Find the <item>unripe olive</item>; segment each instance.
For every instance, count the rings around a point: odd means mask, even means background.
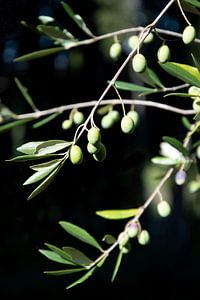
[[[193,108],[197,114],[198,113],[200,112],[200,97],[196,97],[196,98],[193,102]]]
[[[151,31],[144,40],[144,43],[147,44],[152,42],[154,38],[154,35]]]
[[[146,59],[144,56],[145,55],[143,55],[139,53],[140,54],[137,54],[133,57],[132,62],[132,66],[134,71],[138,73],[140,73],[144,72],[147,66]]]
[[[186,27],[185,28],[183,32],[182,38],[184,43],[187,44],[189,44],[195,39],[196,35],[196,31],[194,27],[190,25],[189,25]]]
[[[198,191],[199,191],[200,187],[200,183],[198,181],[192,180],[194,181],[190,181],[188,186],[189,188],[190,193],[194,193]]]
[[[87,138],[89,143],[94,145],[94,144],[98,143],[101,139],[101,136],[100,129],[96,127],[91,127],[93,128],[90,128],[87,134]]]
[[[164,201],[162,201],[157,204],[157,209],[158,213],[161,217],[165,217],[169,216],[171,212],[171,208],[168,202],[163,200]]]
[[[77,125],[79,125],[83,123],[85,119],[84,114],[82,112],[78,111],[76,111],[73,116],[73,122]]]
[[[72,120],[70,119],[66,119],[68,120],[64,120],[62,123],[62,129],[66,130],[71,128],[73,124]]]
[[[72,145],[70,148],[69,153],[69,157],[70,161],[74,164],[79,164],[81,163],[83,159],[83,155],[82,151],[80,147],[76,145]]]
[[[200,159],[200,146],[198,146],[196,150],[196,154],[198,159]]]
[[[120,119],[120,114],[117,110],[113,110],[109,112],[108,115],[108,116],[112,118],[114,122],[118,122]]]
[[[137,35],[132,35],[134,36],[130,36],[128,40],[128,46],[132,49],[138,46],[139,40],[139,39]]]
[[[109,113],[105,115],[104,115],[102,119],[101,120],[101,127],[105,129],[109,129],[110,128],[114,125],[114,121],[113,119],[109,114]]]
[[[190,86],[188,90],[188,94],[193,95],[191,98],[194,99],[196,99],[196,95],[197,97],[200,96],[200,88],[199,88],[195,86]]]
[[[130,223],[127,228],[127,233],[129,237],[129,238],[133,238],[137,236],[141,230],[141,227],[139,222],[133,222],[135,223]]]
[[[119,247],[120,251],[124,254],[127,254],[129,251],[129,249],[124,246],[119,245]]]
[[[135,127],[135,125],[131,117],[130,117],[126,115],[126,116],[123,117],[121,121],[121,128],[122,132],[124,132],[126,134],[130,134],[134,131]]]
[[[93,155],[94,159],[99,162],[102,162],[104,159],[105,161],[105,159],[107,155],[106,146],[105,148],[104,144],[100,143],[100,148],[98,152],[94,154]]]
[[[133,110],[132,110],[128,112],[127,115],[128,116],[132,119],[135,125],[137,125],[139,121],[139,115],[137,111]]]
[[[91,154],[95,154],[99,152],[101,148],[101,143],[100,142],[98,143],[94,144],[96,145],[89,143],[87,145],[87,151]]]
[[[186,173],[184,170],[181,170],[177,172],[175,177],[175,181],[177,185],[183,185],[185,182],[187,174]]]
[[[142,230],[138,236],[138,240],[139,244],[144,245],[148,244],[150,240],[150,236],[147,230]]]
[[[166,45],[162,45],[158,50],[157,55],[158,61],[161,63],[166,63],[170,58],[170,53],[171,55],[169,47]]]
[[[110,57],[113,59],[117,59],[120,55],[122,52],[122,47],[120,43],[118,42],[113,43],[110,47],[109,52]]]
[[[121,232],[118,237],[118,242],[120,247],[121,246],[122,247],[126,245],[129,240],[129,237],[127,233],[125,232]]]

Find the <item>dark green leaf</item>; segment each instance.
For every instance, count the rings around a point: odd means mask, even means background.
[[[111,245],[115,243],[116,242],[116,238],[113,236],[109,234],[107,234],[103,237],[102,241],[106,242],[108,245]]]
[[[52,260],[52,261],[64,264],[73,265],[71,262],[66,260],[57,253],[53,251],[49,250],[38,249],[40,250],[38,251],[50,260]]]
[[[26,119],[14,121],[12,121],[8,123],[4,124],[0,126],[0,133],[4,132],[13,128],[17,126],[23,125],[33,120],[33,118],[28,118]]]
[[[197,0],[185,0],[183,1],[189,4],[198,8],[200,8],[200,2]]]
[[[186,129],[190,130],[192,126],[192,125],[188,119],[188,117],[187,119],[184,115],[181,120],[182,120],[182,122]]]
[[[118,255],[114,270],[111,281],[113,282],[118,272],[122,259],[123,255],[122,251],[120,251]]]
[[[56,48],[51,48],[37,51],[30,53],[24,55],[14,59],[15,62],[20,62],[24,61],[31,60],[39,58],[53,54],[64,50],[66,49],[63,47],[54,47]]]
[[[56,154],[49,154],[45,155],[24,155],[15,157],[11,159],[5,161],[12,162],[20,162],[29,161],[41,159],[45,159],[51,157],[57,157],[62,155]]]
[[[20,91],[29,105],[30,105],[33,110],[36,111],[38,110],[31,97],[28,92],[28,89],[24,86],[22,84],[19,80],[19,79],[15,77],[14,79],[17,86]]]
[[[149,68],[145,68],[147,69],[142,73],[137,73],[137,75],[140,79],[142,81],[147,84],[156,88],[157,86],[161,88],[165,87],[163,85],[156,74],[155,73],[154,71]]]
[[[46,245],[50,250],[54,252],[67,261],[66,263],[71,265],[75,265],[73,261],[71,259],[70,255],[68,255],[65,251],[54,245],[47,243],[45,243],[45,247]]]
[[[168,143],[175,148],[181,153],[183,154],[183,156],[187,157],[189,156],[189,152],[188,151],[183,145],[180,141],[173,137],[164,136],[163,139],[164,141]]]
[[[175,96],[179,97],[190,98],[194,96],[194,97],[197,95],[193,95],[186,93],[170,93],[165,95],[164,96],[164,97]]]
[[[66,275],[76,273],[82,271],[86,270],[84,269],[86,268],[75,268],[71,269],[60,270],[50,271],[44,271],[45,274],[57,276]]]
[[[60,113],[55,113],[37,122],[32,125],[32,128],[36,129],[48,123],[57,117]]]
[[[200,145],[200,140],[199,140],[192,145],[192,149],[194,149]]]
[[[196,58],[195,56],[192,52],[191,55],[194,62],[195,67],[197,68],[200,73],[200,63],[198,59],[197,60],[197,56]]]
[[[37,141],[35,142],[29,142],[22,145],[17,148],[17,152],[18,151],[22,153],[30,155],[34,154],[37,147],[39,145],[43,143],[43,141]]]
[[[162,157],[158,156],[156,157],[154,157],[151,159],[152,163],[156,164],[169,166],[170,165],[175,165],[180,162],[177,160],[166,157]]]
[[[142,86],[127,82],[121,81],[116,81],[115,84],[116,88],[118,89],[130,91],[143,92],[141,93],[146,92],[155,92],[155,89],[149,88]]]
[[[67,232],[78,239],[84,242],[93,246],[102,251],[102,249],[101,247],[94,237],[92,236],[84,229],[71,223],[63,221],[60,221],[59,223],[62,228]]]
[[[193,67],[189,65],[172,62],[168,62],[164,64],[159,64],[161,68],[162,68],[171,75],[185,82],[195,86],[200,87],[200,73],[197,68]]]
[[[62,247],[62,248],[71,258],[71,259],[75,264],[83,266],[89,266],[92,262],[92,260],[90,259],[83,253],[77,249],[72,247]]]
[[[54,153],[65,148],[70,146],[72,143],[73,142],[69,142],[62,140],[48,140],[50,141],[46,141],[41,144],[40,144],[36,147],[35,154],[45,155],[46,154]]]
[[[127,209],[115,210],[108,210],[96,211],[96,214],[101,217],[107,219],[109,219],[116,220],[129,218],[134,216],[138,213],[139,209],[135,208],[131,209]]]
[[[57,26],[42,25],[38,25],[37,28],[38,30],[46,35],[50,38],[54,40],[68,40],[70,39],[75,40],[74,36],[69,32],[67,31],[63,31]]]
[[[69,289],[77,285],[82,283],[88,279],[90,277],[91,277],[96,270],[96,267],[94,267],[94,268],[90,270],[86,273],[83,275],[85,276],[83,276],[73,283],[66,288],[67,289]]]

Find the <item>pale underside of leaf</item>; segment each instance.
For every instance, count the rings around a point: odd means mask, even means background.
[[[128,209],[112,210],[108,210],[96,211],[96,214],[101,217],[103,218],[115,220],[124,219],[129,218],[134,216],[138,213],[139,209],[137,208],[131,208],[133,209]]]

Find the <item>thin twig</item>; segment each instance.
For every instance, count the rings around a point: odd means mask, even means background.
[[[182,15],[188,25],[191,25],[190,21],[188,19],[185,14],[181,5],[180,0],[177,0],[177,3],[181,12]]]

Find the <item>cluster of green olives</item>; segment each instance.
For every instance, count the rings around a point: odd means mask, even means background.
[[[81,112],[77,110],[76,110],[70,114],[69,118],[63,121],[62,124],[62,128],[63,130],[67,130],[71,128],[73,124],[77,125],[78,126],[82,124],[85,120],[84,114]]]

